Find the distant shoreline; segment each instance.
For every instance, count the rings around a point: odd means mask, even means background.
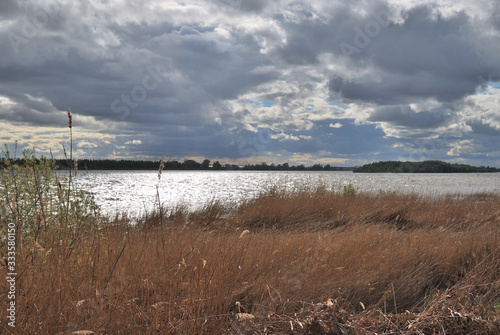
[[[238,171],[335,171],[352,171],[355,167],[345,167],[316,164],[311,166],[299,165],[295,166],[288,163],[278,164],[268,164],[264,162],[259,164],[235,165],[237,164],[224,164],[217,161],[212,162],[206,158],[202,163],[192,160],[186,160],[182,161],[170,160],[163,162],[163,170],[179,170],[183,171],[187,170],[198,171],[208,170],[215,171],[233,170]],[[81,159],[76,161],[79,170],[159,170],[161,161],[125,160],[113,160],[109,159],[103,160]],[[57,170],[63,170],[74,169],[74,161],[59,159],[52,160]],[[0,169],[6,168],[5,160],[0,158]],[[12,164],[21,164],[23,160],[17,159]]]
[[[492,173],[500,172],[499,168],[487,166],[477,167],[465,164],[448,163],[441,161],[434,161],[430,160],[428,161],[416,162],[386,161],[373,163],[354,168],[352,172],[359,173],[435,173]]]
[[[431,160],[419,162],[383,161],[366,164],[362,166],[350,167],[315,164],[310,166],[300,165],[290,165],[289,163],[277,164],[268,164],[265,162],[258,164],[237,165],[235,164],[224,164],[217,161],[212,162],[206,158],[202,163],[192,160],[186,160],[182,161],[170,160],[163,162],[163,170],[194,171],[352,171],[355,173],[493,173],[500,172],[500,168],[485,166],[478,167],[465,164],[449,163],[441,161]],[[66,170],[75,168],[75,161],[79,170],[120,170],[124,171],[143,170],[158,171],[162,161],[124,160],[113,160],[109,159],[101,160],[83,159],[72,161],[61,159],[54,159],[53,164],[56,170]],[[6,161],[3,157],[0,161],[0,170],[7,167]],[[22,159],[11,160],[10,164],[16,165],[22,164]]]

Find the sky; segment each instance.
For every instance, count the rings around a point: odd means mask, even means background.
[[[325,0],[300,1],[278,0],[95,0],[83,1],[55,0],[1,0],[0,5],[0,144],[6,144],[12,149],[17,140],[19,149],[34,148],[39,155],[63,156],[63,147],[69,148],[68,107],[73,113],[73,153],[76,158],[158,160],[209,159],[234,164],[260,163],[327,164],[334,166],[353,166],[383,160],[420,161],[434,159],[451,162],[500,167],[500,3],[496,0]]]

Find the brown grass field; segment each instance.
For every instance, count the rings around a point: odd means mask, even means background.
[[[0,333],[33,334],[500,334],[500,196],[489,194],[431,197],[396,194],[340,194],[319,189],[315,191],[288,193],[271,191],[231,209],[215,201],[193,213],[182,208],[164,209],[145,215],[133,226],[126,217],[101,218],[101,223],[70,248],[55,232],[19,246],[17,258],[17,328],[7,327],[3,316]],[[6,298],[0,301],[2,312],[7,309]],[[2,281],[2,296],[7,289],[6,281]],[[2,267],[2,278],[7,268]]]

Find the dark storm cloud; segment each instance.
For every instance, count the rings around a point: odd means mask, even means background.
[[[7,0],[0,3],[0,119],[17,125],[56,126],[68,107],[81,117],[81,127],[100,134],[114,136],[121,151],[152,157],[167,153],[173,156],[204,156],[240,158],[265,152],[270,155],[275,152],[310,154],[325,152],[342,155],[389,151],[396,138],[414,140],[440,130],[471,141],[479,134],[486,152],[491,142],[483,139],[496,131],[497,115],[493,107],[466,106],[466,101],[480,90],[486,90],[489,83],[500,80],[500,41],[497,33],[500,28],[499,5],[494,1],[479,13],[467,11],[467,6],[451,10],[452,3],[436,2],[417,6],[380,0],[369,1],[311,1],[217,0],[202,2],[122,1],[48,2],[38,5]],[[265,129],[275,138],[251,151],[240,148]],[[327,125],[341,120],[343,127],[333,129]],[[349,105],[344,109],[334,109],[330,103]],[[470,110],[473,116],[464,118],[463,108]],[[488,114],[488,122],[479,121]],[[124,144],[135,140],[133,147]],[[450,143],[441,150],[450,150]]]
[[[500,31],[500,3],[496,2],[497,3],[494,3],[492,12],[491,17],[491,21],[496,28]]]
[[[480,121],[474,121],[476,122],[471,122],[470,124],[475,134],[482,135],[491,136],[496,137],[500,137],[500,129],[498,128],[492,127],[492,126]],[[497,138],[496,141],[500,140]]]
[[[391,16],[388,5],[384,2],[375,0],[362,5],[364,13],[360,13],[358,5],[354,2],[345,2],[339,6],[329,7],[325,9],[315,8],[312,4],[304,2],[292,2],[286,9],[285,14],[281,13],[274,15],[276,19],[287,33],[286,44],[278,48],[277,55],[285,60],[292,60],[292,64],[313,64],[317,62],[317,57],[324,53],[330,53],[340,57],[346,56],[342,50],[342,44],[355,44],[356,33],[359,29],[363,29],[372,23],[386,27]]]
[[[370,116],[367,120],[374,122],[387,122],[393,125],[407,128],[430,129],[434,129],[447,124],[451,117],[451,113],[445,109],[439,108],[441,109],[427,111],[417,112],[409,106],[405,107],[389,107],[379,109]]]
[[[143,140],[143,143],[135,149],[140,151],[147,150],[152,157],[159,152],[169,157],[183,158],[189,156],[197,156],[201,153],[207,157],[219,157],[217,156],[239,158],[237,147],[234,143],[233,137],[228,135],[219,134],[220,128],[213,126],[201,126],[199,127],[191,127],[184,130],[180,130],[176,127],[164,127],[161,132],[156,133],[156,137]]]
[[[42,32],[45,27],[40,27],[39,37],[30,40],[23,39],[19,49],[41,48],[42,53],[27,60],[41,63],[39,67],[28,67],[20,64],[0,68],[0,73],[4,81],[8,81],[10,85],[0,90],[7,95],[23,91],[33,95],[48,96],[56,108],[63,110],[68,106],[76,106],[75,111],[101,119],[119,120],[126,114],[114,113],[110,106],[115,99],[121,100],[118,107],[127,108],[126,121],[136,124],[149,123],[155,125],[160,123],[189,124],[197,125],[203,119],[210,118],[220,99],[235,97],[241,90],[269,79],[273,74],[253,74],[249,72],[261,63],[260,59],[252,60],[252,54],[259,54],[249,35],[244,40],[233,43],[219,39],[213,33],[213,29],[184,26],[176,28],[166,24],[141,25],[129,24],[119,29],[113,29],[118,34],[118,39],[128,41],[118,49],[108,48],[100,49],[89,35],[98,28],[86,26],[83,33],[74,28],[76,40],[57,40],[44,36]],[[166,71],[160,75],[162,82],[150,91],[141,87],[148,73],[148,67],[160,64]],[[6,44],[5,49],[11,57],[11,63],[21,63],[23,59],[18,60],[13,49]],[[51,45],[56,52],[50,56],[43,53],[43,44]],[[26,78],[30,78],[30,84],[26,86]],[[149,77],[149,85],[156,85]],[[65,29],[71,31],[69,22]],[[77,43],[81,38],[84,45]],[[146,90],[147,96],[140,96]],[[135,92],[136,101],[132,100]],[[22,27],[19,31],[22,38]]]
[[[290,64],[300,65],[301,64],[313,64],[317,62],[317,52],[311,44],[306,36],[291,36],[288,40],[286,45],[279,51],[280,57]]]
[[[0,18],[8,18],[14,15],[17,15],[20,11],[20,9],[18,5],[16,0],[5,0],[1,2],[0,3]]]
[[[332,121],[324,122],[317,122],[312,129],[306,132],[293,132],[294,136],[305,135],[311,136],[311,140],[302,141],[295,143],[287,140],[284,144],[280,144],[288,150],[303,153],[323,151],[341,154],[353,155],[368,154],[379,151],[383,151],[387,150],[387,146],[393,143],[391,139],[380,140],[383,136],[382,130],[378,129],[373,125],[356,125],[352,119],[338,119],[334,122],[341,122],[343,126],[335,129],[329,126]]]
[[[413,75],[407,75],[391,73],[384,73],[381,79],[371,80],[367,78],[362,78],[355,81],[348,81],[336,76],[331,79],[329,83],[329,88],[332,93],[332,98],[339,97],[344,98],[348,101],[354,101],[371,102],[380,105],[404,104],[424,99],[431,98],[444,102],[451,102],[456,101],[474,93],[481,84],[477,78],[473,79],[471,78],[459,80],[444,76],[437,77],[433,74],[429,73],[420,72]]]
[[[260,56],[258,46],[252,36],[242,36],[236,41],[221,41],[215,38],[212,33],[202,34],[192,27],[182,27],[180,31],[154,39],[150,43],[157,43],[159,51],[170,55],[173,67],[205,90],[207,94],[217,99],[234,99],[241,91],[277,77],[273,72],[262,74],[253,74],[251,70],[260,65],[264,65],[268,62]]]
[[[406,20],[401,24],[392,23],[381,30],[376,37],[371,38],[363,32],[359,33],[360,39],[367,41],[365,49],[356,47],[355,41],[350,44],[360,52],[353,52],[350,56],[354,62],[367,62],[373,68],[373,72],[364,77],[351,80],[340,76],[332,76],[329,87],[335,97],[339,94],[347,99],[355,101],[372,102],[379,104],[410,103],[415,99],[430,98],[446,102],[455,101],[474,93],[482,84],[479,78],[489,78],[493,81],[500,80],[499,56],[494,53],[497,38],[482,36],[480,28],[475,27],[466,13],[461,12],[449,18],[437,17],[430,6],[423,6],[412,9],[405,14]]]
[[[12,95],[11,98],[16,104],[7,108],[2,108],[0,105],[0,120],[7,121],[14,121],[26,124],[36,124],[50,126],[56,126],[60,124],[61,114],[53,108],[51,104],[46,101],[36,100],[31,97],[18,95],[15,99]]]
[[[224,6],[228,6],[245,12],[253,12],[257,13],[262,11],[268,4],[268,3],[272,1],[266,0],[219,0],[215,1],[217,2]]]

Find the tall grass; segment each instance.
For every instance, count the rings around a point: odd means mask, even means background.
[[[59,252],[57,243],[49,245],[55,252],[48,253],[46,249],[21,254],[23,274],[19,281],[22,293],[18,299],[20,314],[19,327],[29,333],[69,333],[80,330],[90,330],[96,333],[192,334],[241,333],[245,332],[292,333],[332,333],[338,328],[350,334],[383,332],[391,330],[412,333],[411,325],[425,333],[454,333],[458,324],[465,333],[477,329],[493,334],[500,330],[497,318],[500,299],[500,266],[498,256],[499,197],[492,195],[441,198],[430,201],[414,195],[371,195],[359,193],[354,196],[321,191],[265,194],[240,205],[237,211],[224,210],[220,203],[209,204],[201,211],[189,213],[180,207],[154,222],[152,212],[135,226],[116,220],[84,238],[70,256]]]

